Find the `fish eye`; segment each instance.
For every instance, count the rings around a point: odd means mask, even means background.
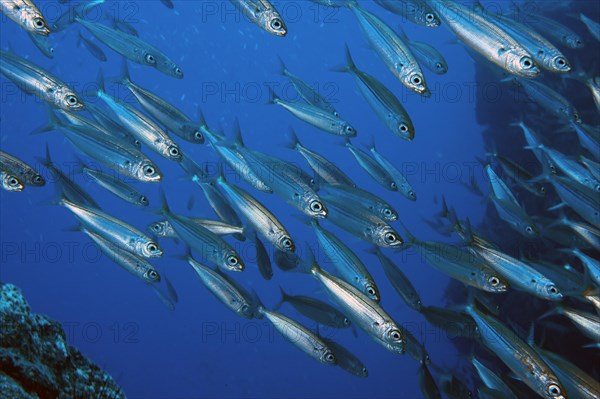
[[[180,76],[184,74],[183,73],[181,69],[182,68],[176,67],[174,69],[175,74]]]
[[[281,20],[277,18],[274,18],[270,23],[271,28],[275,30],[278,30],[282,28],[283,24]]]
[[[46,25],[43,19],[38,17],[36,19],[35,17],[33,21],[36,28],[40,28],[40,29],[45,27]]]
[[[168,148],[168,152],[171,157],[178,157],[180,156],[180,152],[177,146],[171,146]]]
[[[147,200],[146,196],[142,195],[140,198],[140,202],[143,204],[147,204],[148,202],[148,198]]]
[[[386,208],[384,211],[384,215],[387,216],[392,216],[393,213],[392,212],[390,209]]]
[[[74,95],[69,95],[66,97],[66,101],[69,106],[73,106],[77,104],[78,104],[78,100],[76,96]]]
[[[347,317],[344,317],[343,321],[344,325],[350,325],[351,322],[350,321]]]
[[[418,85],[422,83],[422,79],[419,75],[415,74],[410,79],[412,84]]]
[[[155,174],[155,170],[154,167],[147,165],[144,169],[144,173],[148,176],[154,175]]]
[[[345,129],[346,132],[350,134],[352,134],[354,131],[353,127],[349,126],[346,126]]]
[[[493,276],[489,278],[488,281],[491,285],[493,287],[495,287],[500,284],[500,281],[498,277],[494,276]]]
[[[334,111],[333,114],[334,116],[339,117],[339,113],[336,111]]]
[[[581,46],[582,45],[582,41],[578,39],[578,40],[575,41],[575,42],[577,46]]]
[[[293,246],[293,242],[292,241],[289,237],[285,237],[281,242],[283,247],[286,248],[291,248]]]
[[[156,280],[160,277],[159,276],[158,272],[154,270],[150,270],[148,273],[148,277],[152,280]]]
[[[396,189],[397,187],[396,183],[395,182],[391,182],[390,186],[392,189]]]
[[[325,358],[327,361],[332,363],[336,360],[334,355],[330,352],[326,354]]]
[[[557,396],[561,394],[561,390],[559,386],[555,384],[550,384],[547,389],[548,393],[553,396]]]
[[[415,198],[416,200],[416,193],[415,195],[414,191],[410,191],[409,194],[409,195],[411,198]]]
[[[365,368],[367,367],[363,367],[361,371],[363,372],[361,373],[366,375],[368,372],[369,371]]]
[[[525,69],[529,69],[533,67],[534,65],[534,64],[531,58],[527,57],[522,57],[520,61],[520,65]]]
[[[33,182],[37,184],[41,184],[45,181],[44,180],[40,175],[37,175],[33,177]]]
[[[560,294],[559,293],[559,291],[557,287],[553,285],[550,285],[547,289],[548,293],[554,295]]]
[[[401,335],[399,331],[397,330],[392,330],[389,335],[393,341],[400,341],[401,339]]]
[[[233,266],[234,266],[238,265],[239,261],[237,257],[233,255],[232,255],[228,257],[227,260],[228,265]]]
[[[160,232],[162,230],[161,225],[160,223],[155,223],[157,224],[152,225],[152,229],[156,232]]]
[[[532,234],[534,231],[532,227],[530,226],[526,226],[526,228],[525,229],[528,234]]]
[[[540,188],[540,192],[543,193],[547,192],[546,191],[544,186],[541,186]]]
[[[18,186],[19,184],[19,183],[18,179],[14,177],[10,177],[8,180],[9,187],[10,186]]]
[[[155,64],[156,62],[155,57],[151,54],[146,54],[145,59],[146,62],[150,64]]]
[[[195,131],[194,133],[194,137],[197,141],[201,141],[204,140],[203,134],[199,131]]]
[[[407,125],[403,123],[399,125],[399,130],[404,133],[405,133],[409,130]]]
[[[323,205],[318,201],[312,201],[310,204],[310,210],[313,212],[321,212],[323,209]]]
[[[153,253],[158,252],[158,248],[157,244],[156,244],[152,242],[147,245],[148,252]]]
[[[374,288],[372,287],[368,287],[367,290],[367,294],[370,296],[375,296],[376,294],[376,292]]]
[[[388,243],[393,243],[397,241],[397,237],[396,234],[392,233],[393,232],[389,232],[385,234],[385,241]]]
[[[557,66],[562,67],[566,66],[567,64],[566,59],[562,57],[558,57],[556,60],[556,62]]]
[[[427,13],[425,16],[426,21],[430,22],[434,20],[435,18],[434,14],[431,13]]]

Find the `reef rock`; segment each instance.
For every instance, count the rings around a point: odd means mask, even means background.
[[[124,393],[111,377],[85,357],[75,348],[67,344],[64,331],[60,324],[42,315],[32,314],[27,302],[18,288],[13,285],[0,283],[0,399],[59,398],[70,399],[81,398],[116,399],[125,398]]]

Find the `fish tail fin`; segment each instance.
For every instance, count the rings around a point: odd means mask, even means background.
[[[280,101],[280,97],[276,94],[272,87],[270,87],[268,88],[269,94],[269,98],[268,96],[267,104],[271,105],[272,104],[276,104]]]
[[[58,126],[63,126],[61,121],[52,110],[49,106],[46,108],[48,119],[49,119],[48,123],[37,128],[30,132],[30,135],[37,135],[45,133],[56,130]]]
[[[288,76],[289,74],[289,72],[283,60],[280,56],[278,56],[279,66],[280,69],[279,70],[280,74],[284,76]]]
[[[49,145],[50,144],[46,143],[45,150],[45,158],[41,160],[43,165],[47,167],[48,167],[53,164],[49,147]]]
[[[369,151],[373,152],[377,152],[374,135],[372,134],[370,134],[367,139],[367,143],[366,141],[365,146]]]
[[[285,292],[281,286],[280,287],[279,286],[280,290],[281,297],[279,301],[273,308],[274,311],[278,311],[279,308],[286,302],[289,295]]]
[[[102,69],[100,68],[98,72],[96,80],[97,87],[96,96],[100,96],[105,93],[104,78],[104,74]]]
[[[202,108],[200,104],[198,104],[197,109],[197,121],[201,128],[205,128],[208,129],[208,125],[207,124],[206,119],[202,110]]]
[[[295,149],[298,147],[296,146],[301,146],[301,144],[293,128],[290,128],[286,136],[286,140],[283,145],[286,148],[291,149]]]
[[[265,307],[260,298],[254,289],[250,289],[250,293],[252,297],[252,305],[254,306],[254,310],[253,310],[255,318],[262,319],[264,316]]]
[[[233,134],[232,139],[233,143],[237,146],[244,146],[244,143],[241,130],[240,123],[238,118],[235,118],[233,125]]]
[[[345,43],[345,53],[346,67],[345,65],[344,71],[352,71],[356,70],[356,65],[351,54],[349,47],[347,43]]]
[[[156,210],[155,213],[163,215],[166,215],[171,213],[166,196],[166,194],[163,188],[161,187],[160,191],[159,189],[160,201],[161,205],[160,209]]]
[[[127,59],[123,56],[122,60],[120,72],[120,75],[115,81],[120,84],[126,86],[132,83],[130,76]]]

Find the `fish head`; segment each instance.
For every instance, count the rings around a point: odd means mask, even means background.
[[[551,281],[547,279],[541,279],[537,281],[533,280],[531,282],[535,285],[535,289],[541,297],[545,298],[552,301],[562,301],[563,295],[558,287]]]
[[[441,75],[446,74],[448,71],[448,65],[442,60],[435,60],[432,64],[433,69],[435,74]]]
[[[566,399],[566,392],[558,379],[553,373],[549,372],[542,372],[539,376],[538,381],[538,385],[539,393],[544,397],[550,399]]]
[[[397,220],[398,219],[398,215],[396,211],[390,207],[386,206],[388,205],[383,205],[376,207],[378,208],[376,211],[382,219],[392,222]]]
[[[84,105],[76,93],[69,88],[64,86],[56,90],[54,94],[54,103],[60,108],[66,111],[78,111],[84,109]]]
[[[541,72],[531,55],[520,49],[516,48],[509,49],[500,51],[501,55],[505,60],[505,69],[511,72],[515,75],[528,78],[533,78],[538,76]]]
[[[373,234],[372,238],[378,246],[388,248],[394,248],[398,247],[404,243],[400,235],[392,228],[386,224],[382,224],[373,229],[369,233]]]
[[[182,130],[185,134],[189,141],[199,144],[203,144],[205,142],[205,138],[201,128],[202,127],[197,125],[191,124],[185,124],[182,126]]]
[[[508,290],[508,283],[505,278],[491,269],[487,268],[482,268],[479,273],[479,282],[481,287],[485,290],[489,292],[497,293],[504,292]]]
[[[384,332],[382,337],[384,341],[388,347],[392,352],[403,354],[405,351],[405,345],[406,341],[402,332],[395,324],[391,322],[387,322],[384,326]]]
[[[537,225],[530,220],[524,220],[519,223],[519,227],[521,230],[523,235],[530,238],[534,238],[538,237],[540,233],[538,228]]]
[[[231,249],[223,249],[221,257],[221,261],[224,269],[237,272],[242,272],[245,268],[244,263],[237,253]]]
[[[138,205],[143,206],[145,207],[149,205],[149,201],[148,198],[144,195],[135,193],[136,198],[135,199],[135,203]]]
[[[333,352],[329,348],[325,347],[324,347],[321,354],[320,359],[321,362],[328,365],[336,365],[337,363],[337,359]]]
[[[415,131],[414,126],[408,118],[404,118],[400,115],[391,113],[388,115],[390,127],[395,134],[401,138],[408,141],[412,141],[414,139]]]
[[[376,285],[372,280],[368,279],[362,279],[360,283],[362,288],[361,289],[362,292],[366,294],[369,298],[376,302],[380,302],[380,294]]]
[[[339,135],[345,137],[354,137],[358,134],[357,133],[356,129],[348,123],[346,122],[342,122],[338,124],[339,128]]]
[[[161,281],[161,279],[160,275],[156,269],[152,268],[150,268],[145,272],[143,276],[144,280],[145,280],[150,283],[157,283]]]
[[[30,182],[31,184],[38,187],[44,186],[46,183],[45,179],[40,174],[34,173],[30,180]]]
[[[569,62],[565,56],[561,54],[557,54],[549,60],[549,67],[550,67],[552,71],[559,73],[566,73],[571,71],[571,66]]]
[[[563,40],[568,47],[574,49],[580,49],[584,47],[585,46],[583,40],[577,35],[570,35],[563,37]]]
[[[167,234],[167,229],[168,221],[162,221],[158,222],[152,223],[147,227],[147,231],[151,234],[157,237],[165,237]]]
[[[431,28],[435,28],[440,26],[441,22],[441,21],[437,15],[431,10],[428,10],[422,14],[422,20],[425,26]]]
[[[139,180],[145,182],[159,182],[162,178],[160,172],[156,166],[149,160],[144,160],[137,165],[134,169],[132,174]]]
[[[400,76],[400,80],[402,81],[405,86],[418,93],[428,98],[431,95],[428,89],[423,75],[420,70],[412,69]],[[398,66],[399,70],[402,69]]]
[[[143,240],[139,243],[139,247],[137,252],[141,254],[144,258],[152,258],[159,257],[163,255],[163,251],[162,250],[157,243],[152,240],[146,239],[148,240]]]
[[[163,153],[164,157],[170,160],[177,161],[181,161],[183,156],[182,157],[182,152],[179,147],[175,144],[173,143],[166,143],[163,147]]]
[[[36,34],[47,36],[51,31],[46,21],[41,13],[31,7],[27,7],[22,14],[23,22],[27,30]]]
[[[314,192],[305,192],[300,202],[301,209],[303,209],[305,214],[311,217],[318,218],[327,218],[328,210],[326,206]]]
[[[282,18],[276,10],[271,8],[269,8],[260,13],[258,17],[261,26],[268,32],[278,36],[285,36],[287,33],[287,28]]]
[[[23,190],[24,186],[20,180],[16,176],[8,174],[2,173],[2,186],[6,191],[13,192],[19,192]]]
[[[295,244],[291,237],[285,233],[283,233],[279,238],[277,241],[277,247],[280,251],[287,252],[294,252],[295,250]]]
[[[243,302],[239,308],[237,312],[239,315],[247,319],[251,319],[255,317],[255,313],[254,309],[250,304]]]

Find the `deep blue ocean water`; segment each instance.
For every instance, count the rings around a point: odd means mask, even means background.
[[[200,106],[209,126],[230,135],[238,118],[246,145],[308,168],[299,154],[282,146],[291,127],[305,146],[327,156],[362,186],[395,205],[402,221],[418,238],[448,240],[422,221],[439,211],[441,194],[475,224],[481,220],[486,205],[464,187],[472,175],[485,187],[482,168],[474,157],[483,155],[482,126],[476,122],[476,102],[482,98],[482,86],[476,83],[475,64],[463,46],[457,45],[446,28],[428,29],[416,26],[366,0],[362,4],[394,27],[400,25],[410,38],[425,41],[440,49],[449,64],[449,73],[440,76],[424,71],[433,97],[426,99],[407,91],[369,47],[352,13],[344,9],[328,9],[306,1],[275,2],[290,31],[285,38],[271,36],[240,16],[228,1],[175,1],[175,11],[156,1],[108,1],[87,17],[96,21],[115,16],[135,26],[142,38],[168,54],[183,70],[186,78],[179,80],[130,62],[131,80],[167,99],[195,120]],[[190,266],[177,257],[185,253],[183,245],[162,239],[165,255],[152,263],[170,278],[180,297],[175,311],[168,311],[151,289],[101,255],[84,234],[68,231],[77,224],[68,210],[51,204],[57,198],[51,176],[37,161],[48,143],[54,161],[64,171],[73,173],[79,155],[59,132],[31,136],[30,132],[47,122],[46,108],[40,100],[22,93],[4,76],[0,80],[0,147],[42,170],[49,183],[44,188],[28,188],[21,194],[1,192],[1,280],[21,287],[34,312],[45,314],[64,325],[69,342],[114,376],[130,398],[271,397],[375,397],[418,398],[417,361],[388,352],[361,332],[355,338],[349,330],[321,329],[321,333],[337,340],[359,356],[368,367],[370,377],[361,380],[337,368],[323,366],[290,345],[264,320],[244,320],[231,313],[201,285]],[[369,144],[372,136],[380,152],[405,171],[419,198],[412,203],[397,193],[381,188],[361,169],[343,144],[343,140],[308,126],[278,106],[269,104],[269,86],[284,99],[298,100],[289,82],[280,74],[278,56],[284,60],[289,70],[315,86],[359,132],[354,144]],[[0,44],[52,72],[83,94],[93,88],[100,67],[108,78],[118,76],[122,57],[102,45],[109,62],[101,63],[77,43],[78,30],[88,39],[92,35],[76,24],[55,36],[55,58],[47,59],[35,48],[23,30],[3,16],[0,34]],[[145,150],[166,176],[160,185],[133,183],[151,199],[147,210],[119,200],[79,174],[73,176],[108,212],[143,230],[160,217],[150,212],[159,208],[159,187],[164,190],[172,210],[190,216],[216,218],[198,186],[186,179],[182,170],[175,164]],[[455,370],[461,362],[451,339],[402,302],[387,281],[376,257],[367,253],[368,245],[325,221],[324,225],[350,245],[363,260],[379,284],[383,307],[425,344],[434,364]],[[377,77],[401,99],[417,128],[414,142],[403,141],[387,130],[361,96],[351,76],[333,71],[344,63],[344,44],[348,44],[359,68]],[[247,262],[247,271],[233,278],[255,291],[269,308],[279,301],[279,285],[290,293],[326,297],[312,277],[277,270],[271,282],[263,280],[254,264],[252,244],[229,240]],[[443,306],[448,278],[425,263],[419,255],[410,250],[402,253],[387,252],[410,278],[426,305]],[[296,218],[299,212],[276,196],[255,192],[228,170],[228,178],[246,188],[278,216],[298,243],[316,243],[312,230]],[[219,158],[208,145],[195,145],[173,137],[197,162],[215,166]],[[52,21],[67,6],[54,1],[38,1],[41,10]],[[313,329],[315,324],[284,304],[280,311]],[[124,89],[109,82],[106,91],[135,105]],[[191,212],[186,206],[192,195],[196,200]],[[326,269],[329,265],[321,253],[317,255]]]

